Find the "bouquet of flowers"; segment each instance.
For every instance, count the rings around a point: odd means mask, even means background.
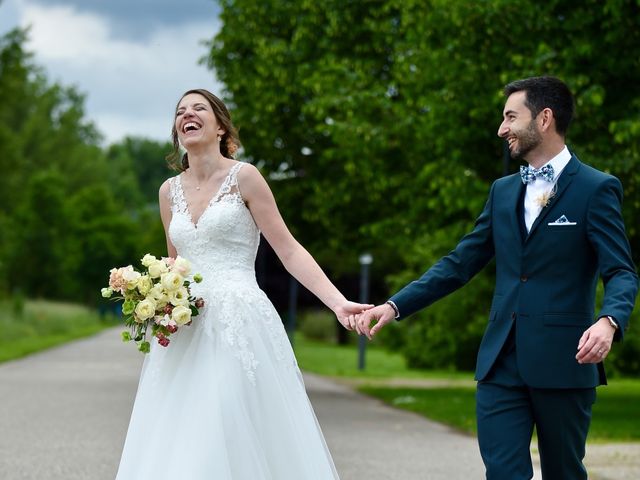
[[[122,332],[122,339],[126,342],[133,340],[141,352],[146,353],[150,352],[150,344],[145,338],[150,326],[152,336],[156,337],[159,344],[165,347],[170,343],[169,336],[177,331],[179,327],[191,324],[193,318],[204,305],[203,299],[192,297],[190,289],[191,282],[188,278],[191,271],[191,263],[182,257],[157,259],[154,255],[147,254],[141,259],[142,271],[138,271],[131,266],[110,269],[109,286],[101,290],[102,297],[117,300],[124,300],[122,308],[125,325],[130,329]],[[198,283],[202,281],[202,277],[197,274],[192,277],[192,281]]]

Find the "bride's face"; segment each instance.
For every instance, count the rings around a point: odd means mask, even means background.
[[[219,125],[211,106],[206,98],[196,93],[192,93],[183,97],[177,107],[175,121],[175,126],[180,143],[187,149],[190,145],[201,143],[216,142],[219,135],[222,136],[225,132]]]

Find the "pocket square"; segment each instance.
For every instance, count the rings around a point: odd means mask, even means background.
[[[548,225],[551,226],[570,226],[577,225],[577,223],[575,222],[570,222],[565,215],[563,215],[553,222],[549,222]]]

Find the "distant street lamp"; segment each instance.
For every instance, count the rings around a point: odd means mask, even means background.
[[[373,260],[373,256],[368,253],[364,253],[359,256],[359,262],[361,267],[360,276],[360,295],[359,302],[365,304],[369,302],[369,268]],[[364,335],[360,335],[358,342],[358,370],[365,370],[365,356],[367,339]]]

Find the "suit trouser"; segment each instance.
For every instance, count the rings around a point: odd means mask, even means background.
[[[533,476],[530,447],[534,425],[537,433],[543,480],[587,480],[587,473],[582,461],[585,454],[585,445],[591,417],[591,409],[595,399],[595,388],[581,389],[540,389],[527,387],[519,376],[513,344],[509,342],[488,377],[478,383],[476,401],[479,446],[486,469],[487,480],[530,480]]]

